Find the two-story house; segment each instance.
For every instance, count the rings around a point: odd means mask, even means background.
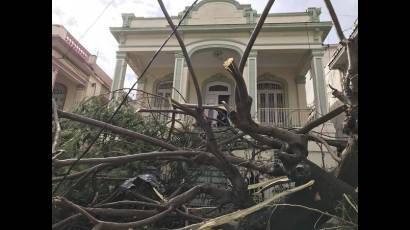
[[[92,96],[102,95],[104,99],[108,101],[111,88],[112,80],[96,63],[97,57],[91,54],[61,25],[52,25],[52,85],[53,97],[55,100],[58,107],[64,110],[71,110],[81,101]]]

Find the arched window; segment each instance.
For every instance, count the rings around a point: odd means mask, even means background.
[[[157,95],[168,98],[169,97],[171,97],[172,91],[173,82],[171,81],[162,81],[157,84],[156,93]],[[160,98],[156,98],[155,101],[154,106],[158,108],[168,108],[169,106],[168,100],[165,100]]]
[[[227,86],[219,85],[212,85],[214,86],[210,86],[209,89],[210,93],[212,90],[213,92],[218,91],[228,91],[228,87]]]
[[[257,84],[258,100],[258,107],[261,108],[282,108],[285,106],[285,102],[283,86],[279,83],[274,81],[265,81]]]
[[[64,107],[65,102],[67,93],[67,87],[64,85],[60,83],[55,83],[55,85],[53,91],[53,97],[55,101],[58,108],[62,110]]]
[[[284,125],[288,120],[288,110],[286,109],[285,92],[284,88],[282,84],[276,81],[262,81],[257,84],[257,93],[258,97],[257,101],[258,105],[258,120],[262,123],[267,123],[279,125]]]

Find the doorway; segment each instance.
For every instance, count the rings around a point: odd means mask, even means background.
[[[207,85],[206,90],[206,99],[205,101],[207,105],[222,105],[222,101],[227,102],[225,103],[229,104],[231,91],[230,86],[229,84],[222,82],[212,82]],[[207,109],[209,110],[205,112],[210,120],[212,126],[215,127],[220,127],[229,125],[227,112],[222,110],[219,111],[214,109]]]

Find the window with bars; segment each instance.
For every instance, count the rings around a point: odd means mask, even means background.
[[[64,85],[60,83],[55,83],[55,85],[53,91],[53,97],[55,101],[58,108],[58,109],[63,110],[67,94],[67,87]]]
[[[276,82],[264,82],[262,83],[258,83],[257,87],[258,93],[258,107],[261,108],[282,108],[285,106],[284,91],[282,85]]]
[[[169,97],[171,97],[172,91],[172,85],[173,85],[172,81],[162,81],[164,82],[160,82],[157,86],[157,89],[156,94],[160,96],[168,98]],[[154,106],[157,108],[168,108],[169,106],[169,102],[163,98],[160,98],[156,97],[154,101]]]
[[[284,87],[279,82],[271,81],[267,81],[263,82],[259,82],[257,85],[258,107],[258,118],[260,122],[264,123],[279,124],[285,124],[288,120],[287,111],[285,108],[285,94]]]

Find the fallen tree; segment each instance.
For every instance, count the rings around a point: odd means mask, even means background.
[[[358,150],[357,43],[344,37],[330,1],[325,0],[342,43],[348,51],[348,73],[344,81],[343,93],[333,88],[333,95],[342,101],[343,105],[309,122],[299,129],[289,130],[273,126],[266,126],[256,123],[251,116],[252,99],[249,95],[242,73],[250,51],[274,1],[269,0],[252,33],[241,60],[227,59],[223,65],[235,81],[235,108],[224,105],[232,125],[222,129],[213,128],[203,110],[223,108],[209,108],[203,105],[196,75],[183,41],[178,31],[178,25],[174,25],[162,1],[158,0],[160,7],[168,22],[182,50],[198,100],[198,105],[182,103],[146,92],[139,92],[145,97],[154,97],[160,100],[169,100],[172,109],[166,110],[145,109],[140,111],[149,115],[142,116],[133,109],[127,96],[114,99],[108,104],[101,104],[97,97],[84,103],[74,113],[58,110],[53,103],[53,121],[54,127],[52,151],[53,177],[53,229],[135,229],[142,228],[159,229],[163,228],[200,229],[220,228],[227,229],[274,229],[316,229],[331,219],[348,228],[357,228],[356,222],[342,217],[346,212],[356,214],[358,198],[357,159]],[[333,153],[332,157],[341,164],[332,173],[307,160],[309,140],[344,150],[340,158]],[[342,113],[346,114],[344,131],[349,137],[347,143],[320,137],[310,131]],[[263,201],[255,201],[254,197],[277,183],[276,177],[284,178],[295,183],[294,188],[281,192]],[[209,169],[219,171],[226,182],[224,186],[199,181]],[[213,206],[192,208],[192,203],[200,197],[207,197]],[[269,183],[260,184],[254,175],[262,175],[273,180]],[[234,155],[238,149],[249,152],[249,157]],[[192,123],[177,119],[176,114],[191,118]],[[271,159],[258,158],[263,152],[272,154]],[[171,113],[170,119],[162,120],[157,116]],[[160,50],[153,56],[153,61]]]

